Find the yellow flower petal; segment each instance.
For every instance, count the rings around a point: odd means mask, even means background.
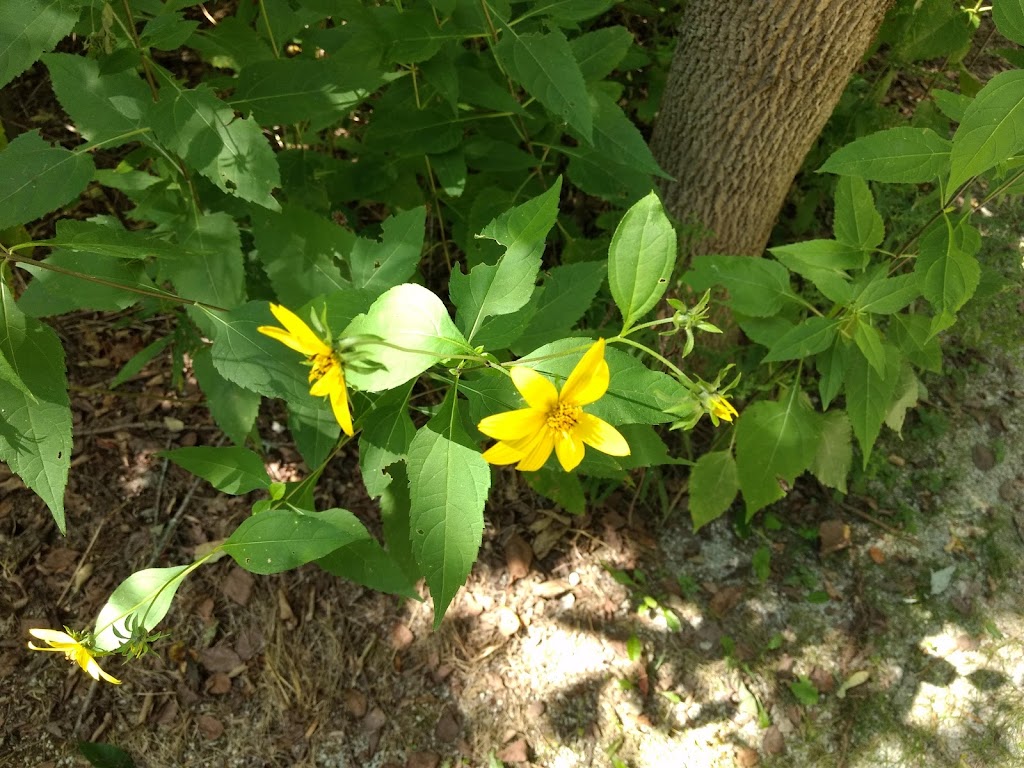
[[[486,417],[479,422],[478,428],[484,435],[499,440],[518,440],[529,435],[534,434],[545,427],[545,414],[541,411],[531,408],[504,412]]]
[[[512,381],[523,398],[530,407],[539,411],[546,413],[555,407],[558,400],[558,391],[550,381],[533,369],[523,366],[514,366],[510,371]]]
[[[343,432],[350,437],[354,436],[353,424],[343,377],[339,368],[339,376],[341,383],[339,387],[330,394],[330,401],[334,415]]]
[[[523,456],[522,451],[516,450],[504,442],[498,442],[482,454],[482,458],[490,464],[501,465],[505,465],[515,463],[521,460]]]
[[[262,334],[272,338],[281,343],[302,354],[307,355],[306,348],[301,345],[290,333],[283,329],[275,326],[260,326],[256,329]]]
[[[631,454],[628,443],[618,430],[603,420],[591,414],[583,413],[580,417],[579,422],[574,431],[574,436],[587,444],[604,453],[615,456],[625,456]]]
[[[50,644],[55,646],[60,645],[78,645],[78,641],[63,631],[50,630],[50,629],[33,628],[29,630],[29,634]],[[49,650],[47,649],[40,649],[36,648],[36,650]]]
[[[554,437],[552,432],[546,428],[536,434],[530,449],[515,467],[521,471],[535,471],[541,469],[554,449]]]
[[[578,429],[574,429],[571,434],[555,434],[554,439],[554,446],[557,457],[563,469],[567,472],[571,471],[577,467],[584,457],[584,443],[577,437]]]
[[[283,306],[271,303],[270,308],[273,315],[288,332],[299,346],[294,348],[308,356],[320,354],[330,354],[331,350],[308,326],[301,318]]]
[[[57,652],[63,652],[66,658],[73,661],[95,680],[103,679],[115,684],[120,684],[120,681],[105,672],[96,661],[89,650],[73,637],[61,631],[33,628],[28,631],[33,636],[44,641],[53,647],[47,648],[40,648],[29,641],[28,646],[31,650]]]
[[[718,418],[732,423],[734,417],[738,415],[738,413],[731,403],[723,395],[715,395],[711,400],[711,412]]]
[[[583,356],[577,364],[563,386],[559,396],[562,402],[584,405],[595,402],[606,393],[610,380],[610,372],[604,357],[605,339],[598,339]]]
[[[111,683],[119,685],[122,682],[104,671],[92,656],[85,649],[81,649],[86,657],[84,659],[78,658],[75,659],[78,663],[93,679],[98,681],[101,678]]]

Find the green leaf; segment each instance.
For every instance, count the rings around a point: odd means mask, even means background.
[[[858,247],[834,240],[816,239],[768,249],[778,261],[790,270],[810,281],[827,298],[835,303],[845,305],[850,301],[852,294],[849,275],[846,270],[862,268],[869,254]]]
[[[161,100],[150,107],[149,120],[155,134],[164,145],[224,192],[276,211],[281,208],[270,193],[281,184],[276,158],[258,124],[251,118],[237,118],[233,110],[220,100],[204,84],[195,89],[183,89],[162,72]]]
[[[379,79],[357,64],[353,66],[343,65],[328,58],[283,58],[255,62],[241,69],[230,104],[237,111],[243,114],[251,113],[257,122],[263,125],[292,125],[299,119],[309,121],[311,130],[319,130],[351,112],[379,83]]]
[[[756,550],[752,557],[752,570],[760,582],[765,583],[770,575],[771,552],[771,548],[763,545]]]
[[[0,87],[7,85],[13,78],[28,68],[46,51],[50,50],[63,38],[71,32],[79,17],[78,3],[71,0],[23,0],[13,3],[5,3],[0,6]]]
[[[341,431],[332,410],[313,400],[308,400],[288,404],[288,425],[297,449],[309,468],[316,469],[324,463],[337,444]]]
[[[416,430],[408,411],[408,402],[412,386],[410,382],[406,386],[385,392],[375,401],[371,410],[359,416],[360,431],[359,440],[359,466],[366,489],[371,498],[378,498],[393,480],[386,469],[395,463],[404,460]]]
[[[950,176],[947,189],[950,193],[970,178],[980,174],[1024,150],[1024,71],[1017,70],[998,73],[985,85],[968,108],[954,135],[950,159]]]
[[[353,285],[376,294],[409,280],[415,273],[423,247],[426,209],[422,206],[391,216],[382,223],[382,240],[355,239],[349,256]]]
[[[789,285],[789,273],[785,267],[773,261],[740,256],[709,256],[699,255],[692,260],[692,269],[683,275],[683,281],[699,293],[715,285],[722,285],[730,292],[729,304],[735,311],[754,317],[767,317],[777,314],[787,301],[797,301]]]
[[[245,270],[238,225],[231,215],[221,212],[204,214],[197,218],[190,218],[179,226],[178,235],[181,246],[176,259],[162,260],[159,265],[163,276],[172,281],[179,295],[189,300],[206,302],[226,309],[232,309],[245,301]]]
[[[832,401],[838,394],[842,387],[849,360],[849,347],[840,336],[831,348],[817,357],[816,364],[820,376],[819,383],[819,393],[822,403],[822,409],[827,408]]]
[[[231,495],[240,495],[256,490],[268,490],[271,481],[265,469],[263,459],[252,451],[238,446],[222,447],[212,447],[200,446],[164,451],[159,454],[192,473],[206,480],[218,490]]]
[[[876,132],[856,140],[833,153],[819,171],[845,176],[853,176],[872,181],[895,183],[923,183],[933,181],[945,174],[949,168],[951,143],[928,128],[899,127]]]
[[[884,376],[886,365],[884,343],[881,335],[863,315],[857,315],[854,327],[853,337],[856,344],[862,353],[879,375]]]
[[[164,51],[172,51],[184,45],[190,38],[198,26],[198,22],[193,20],[184,20],[180,14],[166,11],[162,15],[158,15],[146,22],[140,35],[140,42],[141,46]]]
[[[190,47],[194,48],[202,54],[204,59],[214,67],[241,70],[258,62],[274,58],[274,54],[270,47],[245,20],[236,16],[229,16],[220,20],[216,26],[198,31],[190,41]]]
[[[348,380],[353,387],[364,391],[375,392],[394,388],[414,378],[432,366],[453,355],[472,351],[452,321],[444,305],[438,297],[426,288],[415,284],[403,284],[388,290],[375,301],[367,313],[357,316],[345,331],[344,336],[374,335],[384,339],[390,346],[366,344],[366,361],[381,367],[370,371],[355,369],[346,372]]]
[[[191,566],[182,565],[170,567],[147,569],[133,573],[116,588],[98,614],[94,630],[94,646],[99,650],[114,651],[125,642],[123,638],[132,634],[126,628],[127,619],[132,619],[132,626],[141,625],[148,631],[153,629],[167,614],[174,596]]]
[[[110,744],[79,741],[78,746],[79,751],[94,768],[135,768],[135,764],[130,755],[119,748]]]
[[[0,350],[0,380],[14,387],[19,392],[24,395],[33,403],[37,403],[38,401],[18,373]]]
[[[455,389],[453,388],[441,409],[414,437],[408,451],[407,462],[411,503],[410,524],[413,554],[434,599],[434,625],[438,625],[455,594],[465,581],[477,556],[482,539],[484,505],[491,483],[491,470],[461,426]]]
[[[830,411],[821,416],[821,432],[815,455],[809,470],[822,484],[836,489],[843,493],[847,493],[847,481],[852,465],[852,443],[851,426],[847,414],[841,411]]]
[[[365,528],[351,512],[336,507],[319,513],[290,508],[281,508],[264,511],[247,518],[221,546],[243,569],[258,574],[271,574],[293,569],[328,555],[339,548],[369,538]]]
[[[130,358],[108,384],[108,388],[112,390],[124,383],[139,373],[147,364],[158,356],[175,339],[171,335],[162,337],[151,343]]]
[[[391,84],[374,106],[374,118],[367,130],[364,143],[366,148],[394,158],[401,158],[444,153],[455,149],[463,141],[463,126],[452,118],[451,110],[445,107],[418,105],[412,83],[400,81]]]
[[[518,339],[511,348],[519,355],[541,345],[568,335],[571,328],[593,305],[594,299],[604,279],[607,267],[604,262],[582,262],[552,267],[539,290],[540,297],[535,310]]]
[[[31,131],[17,136],[0,154],[0,178],[4,179],[3,188],[0,192],[0,230],[29,222],[64,205],[74,199],[85,189],[92,177],[94,166],[90,154],[80,150],[70,151],[61,147],[51,146],[42,139],[37,132]]]
[[[863,179],[852,176],[843,176],[838,181],[835,197],[835,210],[834,233],[838,241],[860,249],[872,250],[882,242],[885,234],[884,223],[874,204],[874,199],[868,184]]]
[[[914,275],[901,275],[894,277],[886,277],[887,269],[882,269],[870,280],[857,295],[854,302],[854,308],[859,311],[875,314],[892,314],[901,310],[921,294],[918,277]]]
[[[139,260],[152,256],[159,258],[172,258],[180,256],[183,250],[182,246],[142,231],[125,230],[118,220],[107,217],[99,217],[85,221],[68,219],[58,220],[54,237],[39,243],[59,247],[71,252],[99,255],[118,259]]]
[[[736,460],[739,482],[746,505],[746,515],[748,522],[757,511],[785,495],[779,478],[791,485],[798,476],[811,465],[820,437],[820,417],[814,413],[806,394],[794,387],[778,401],[765,401],[753,403],[746,408],[736,422]]]
[[[968,107],[972,104],[974,99],[963,94],[953,92],[941,89],[932,89],[931,95],[940,111],[951,120],[958,123],[962,121]]]
[[[101,255],[68,252],[58,249],[41,262],[55,269],[68,270],[89,276],[90,280],[51,270],[41,266],[19,265],[35,276],[19,299],[19,306],[26,314],[37,317],[58,315],[81,309],[112,311],[124,309],[136,303],[140,296],[126,289],[153,286],[145,274],[145,266],[140,262],[130,262]]]
[[[937,373],[942,372],[942,353],[938,338],[931,333],[931,321],[927,316],[916,315],[894,315],[889,330],[894,342],[911,363],[925,370]]]
[[[912,21],[906,25],[894,47],[894,52],[899,61],[923,61],[935,58],[944,58],[953,63],[959,62],[970,46],[972,29],[969,17],[960,4],[940,1],[915,4]]]
[[[975,255],[980,248],[981,240],[978,231],[968,223],[966,217],[955,225],[949,218],[945,216],[921,236],[919,243],[919,253],[915,266],[915,273],[924,296],[938,313],[932,324],[932,333],[938,332],[955,322],[955,314],[973,295],[980,281],[981,270]]]
[[[391,465],[388,471],[393,481],[386,487],[379,500],[382,525],[387,548],[389,555],[401,568],[410,581],[415,582],[423,577],[413,555],[412,538],[410,528],[410,515],[411,501],[409,495],[409,481],[405,461]]]
[[[500,41],[494,48],[494,54],[510,78],[519,84],[532,96],[552,112],[566,120],[588,143],[592,143],[593,121],[585,81],[565,35],[559,30],[543,34],[518,34],[505,25]]]
[[[623,26],[613,26],[594,30],[575,37],[570,42],[571,53],[577,62],[584,80],[590,82],[601,80],[613,71],[625,56],[634,40],[631,32]]]
[[[901,365],[899,381],[894,389],[893,401],[885,417],[885,424],[891,429],[902,437],[901,432],[907,410],[917,405],[919,398],[924,392],[922,385],[909,362],[905,360]]]
[[[819,691],[812,681],[807,676],[800,676],[796,681],[789,683],[789,687],[795,698],[804,706],[814,706],[818,704],[819,698]]]
[[[65,533],[64,497],[72,451],[71,418],[63,349],[56,334],[49,327],[27,316],[19,309],[7,284],[0,278],[0,356],[21,383],[12,383],[11,375],[0,377],[0,458],[46,503],[61,533]]]
[[[692,469],[690,475],[689,509],[695,531],[718,518],[727,511],[733,502],[739,490],[739,483],[736,463],[730,451],[708,452],[702,455]]]
[[[833,344],[840,322],[837,318],[811,317],[799,323],[774,343],[762,362],[770,362],[805,358],[823,351]]]
[[[332,574],[381,592],[398,595],[415,600],[421,599],[415,585],[415,579],[409,577],[393,556],[383,549],[377,541],[367,534],[367,538],[346,545],[315,561],[322,569]]]
[[[350,282],[343,277],[340,265],[356,241],[354,234],[325,218],[297,205],[285,205],[281,213],[266,211],[252,211],[252,231],[258,256],[279,300],[286,305],[300,306],[314,296],[327,292],[350,287]]]
[[[1024,0],[1003,0],[992,4],[993,19],[998,30],[1002,35],[1020,45],[1024,45]]]
[[[880,374],[861,352],[853,352],[850,357],[845,380],[846,408],[855,435],[861,448],[864,468],[866,469],[873,446],[890,405],[900,366],[900,356],[898,351],[887,344],[883,346],[885,361],[884,375]]]
[[[223,377],[214,366],[210,349],[205,346],[192,355],[193,372],[200,387],[206,398],[206,403],[218,427],[237,445],[242,445],[251,432],[258,414],[261,398],[259,394],[243,388]],[[167,342],[171,337],[166,337],[155,343]]]
[[[623,330],[628,329],[656,305],[667,288],[675,263],[677,243],[676,234],[656,194],[652,192],[634,205],[625,214],[616,229],[609,248],[608,281],[613,298],[623,316]]]
[[[547,235],[557,217],[561,177],[546,192],[508,211],[494,220],[482,231],[481,236],[496,241],[506,249],[495,265],[477,264],[467,276],[459,269],[453,270],[450,281],[450,295],[459,312],[457,317],[471,342],[484,320],[492,316],[509,314],[523,308],[533,294]]]
[[[78,132],[90,142],[103,143],[106,148],[113,148],[129,142],[141,141],[147,111],[152,102],[152,95],[144,82],[134,70],[102,73],[98,61],[79,55],[62,53],[45,55],[43,60],[49,70],[54,91],[62,107],[71,117]]]
[[[532,490],[556,503],[568,513],[581,516],[586,510],[586,499],[578,473],[566,473],[561,468],[555,469],[544,467],[535,472],[524,473],[525,480]]]
[[[602,90],[595,88],[590,90],[590,94],[593,118],[593,151],[600,156],[602,162],[612,164],[645,174],[668,178],[672,178],[661,169],[640,132],[615,101]]]

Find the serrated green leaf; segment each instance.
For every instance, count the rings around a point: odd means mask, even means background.
[[[973,98],[964,95],[941,89],[932,89],[931,95],[941,113],[953,121],[958,123],[962,121],[967,109],[973,102]]]
[[[130,262],[101,255],[68,252],[58,249],[41,262],[49,267],[20,265],[35,276],[19,299],[19,307],[28,315],[38,317],[58,315],[81,309],[112,311],[124,309],[136,303],[140,296],[130,290],[134,288],[154,288],[145,273],[145,266],[139,262]],[[64,270],[88,276],[91,280],[53,270]]]
[[[768,249],[778,261],[790,270],[810,281],[825,297],[838,304],[848,304],[853,292],[849,281],[850,277],[846,270],[861,268],[870,255],[859,247],[832,240],[816,239]]]
[[[473,340],[484,321],[489,317],[510,314],[522,308],[531,299],[540,268],[546,237],[557,217],[561,177],[546,192],[510,210],[490,223],[480,235],[494,240],[506,248],[495,265],[478,264],[466,276],[459,268],[452,272],[449,288],[452,300],[458,310],[457,318],[469,341]]]
[[[13,78],[28,68],[46,51],[50,50],[63,38],[71,32],[79,17],[78,3],[67,0],[23,0],[19,2],[5,3],[0,6],[0,87],[7,85]]]
[[[920,295],[920,289],[917,275],[901,275],[891,278],[886,276],[887,270],[880,270],[878,274],[862,288],[855,298],[854,308],[860,311],[875,314],[892,314],[899,311]]]
[[[204,84],[194,89],[183,89],[160,69],[161,77],[161,99],[150,107],[149,122],[159,140],[188,164],[226,193],[278,212],[281,208],[270,192],[281,184],[276,158],[258,124],[251,118],[240,118]]]
[[[813,410],[806,395],[794,387],[778,401],[764,401],[750,404],[739,417],[736,424],[736,458],[737,472],[746,507],[746,517],[748,522],[758,510],[785,496],[780,479],[789,485],[810,466],[816,451],[820,434],[820,418]]]
[[[822,416],[820,438],[810,469],[812,473],[822,484],[836,489],[845,494],[847,490],[847,481],[852,465],[852,438],[850,421],[846,413],[839,411],[829,411]]]
[[[227,213],[217,212],[190,219],[178,226],[178,236],[182,247],[176,259],[164,259],[159,264],[162,276],[172,281],[179,295],[189,300],[205,302],[226,309],[232,309],[245,301],[245,271],[240,232],[236,221]]]
[[[145,125],[145,116],[153,96],[135,71],[101,73],[100,66],[96,60],[73,54],[49,54],[42,58],[48,68],[55,93],[61,105],[70,116],[80,134],[90,142],[103,143],[107,149],[142,139],[141,130]]]
[[[453,389],[439,412],[413,438],[407,456],[410,498],[410,531],[413,554],[433,597],[435,627],[439,624],[449,604],[466,579],[477,556],[482,539],[483,510],[491,482],[490,468],[461,427],[455,390]]]
[[[574,264],[566,264],[553,267],[543,281],[537,305],[525,328],[511,347],[518,355],[527,352],[541,345],[568,335],[571,328],[593,304],[594,299],[605,277],[607,268],[604,262],[582,262]]]
[[[843,176],[853,176],[872,181],[895,183],[923,183],[933,181],[942,176],[949,170],[951,143],[928,128],[899,127],[876,132],[856,140],[834,152],[819,170]]]
[[[244,520],[221,547],[243,568],[255,574],[271,574],[293,569],[326,556],[340,548],[370,538],[366,529],[352,513],[344,509],[334,508],[319,512],[309,512],[293,508],[281,508],[260,512]]]
[[[944,58],[954,63],[960,60],[970,46],[972,29],[969,16],[959,4],[939,1],[915,4],[912,20],[904,28],[893,50],[899,61],[922,61],[934,58]]]
[[[565,35],[558,29],[546,34],[518,34],[506,25],[493,52],[509,77],[520,85],[550,111],[566,120],[588,144],[592,142],[593,121],[585,82]]]
[[[616,229],[609,248],[608,281],[612,295],[623,317],[623,330],[628,329],[657,304],[667,288],[675,263],[677,244],[677,236],[656,194],[652,192],[634,205],[625,214]]]
[[[99,612],[94,629],[94,647],[101,650],[115,651],[126,641],[122,638],[132,635],[126,628],[126,622],[132,618],[132,626],[141,625],[148,631],[153,629],[167,614],[174,596],[190,566],[183,565],[171,567],[147,569],[133,573],[115,589]]]
[[[1024,45],[1024,2],[1020,0],[1002,0],[992,4],[993,19],[998,30],[1002,35],[1020,45]]]
[[[1024,150],[1024,71],[1015,70],[997,74],[986,84],[966,111],[953,138],[950,162],[948,189],[950,193],[970,178],[984,172]]]
[[[600,80],[612,72],[625,56],[634,40],[631,32],[623,26],[613,26],[594,30],[575,37],[570,42],[571,51],[578,64],[581,73],[585,81],[591,82]]]
[[[547,16],[555,23],[561,26],[573,26],[578,22],[597,17],[604,13],[615,4],[613,0],[539,0],[530,4],[529,13],[534,16]]]
[[[29,222],[64,205],[74,199],[85,189],[92,177],[94,167],[91,155],[81,150],[72,151],[46,143],[36,131],[19,134],[0,154],[0,178],[4,179],[3,188],[0,192],[0,230]]]
[[[12,386],[19,392],[27,397],[30,402],[34,403],[38,402],[37,400],[19,374],[13,367],[4,354],[2,348],[0,348],[0,380]]]
[[[739,484],[736,463],[731,451],[708,452],[701,456],[691,470],[690,477],[689,510],[695,531],[718,518],[728,510],[739,491]]]
[[[359,438],[359,466],[366,490],[372,499],[382,495],[394,478],[387,472],[387,468],[399,461],[404,460],[416,430],[408,411],[408,400],[413,384],[409,384],[383,393],[374,403],[370,411],[359,416],[359,424],[361,428]]]
[[[241,70],[230,103],[233,108],[244,115],[250,113],[261,125],[291,125],[299,119],[310,122],[310,130],[319,130],[349,113],[364,100],[380,83],[380,77],[360,66],[360,62],[340,64],[332,59],[283,58],[266,60],[252,63]]]
[[[944,217],[920,237],[918,257],[915,264],[915,273],[923,295],[938,313],[932,327],[934,333],[951,324],[955,318],[955,314],[974,294],[980,281],[981,270],[976,255],[981,243],[980,234],[964,218],[955,225],[948,217]]]
[[[854,433],[862,450],[863,468],[867,467],[872,448],[891,403],[900,364],[900,354],[896,349],[887,344],[883,347],[885,359],[884,376],[880,374],[860,351],[853,351],[850,357],[845,379],[846,407]]]
[[[218,427],[237,445],[243,444],[253,428],[262,398],[259,394],[243,388],[223,377],[213,364],[211,351],[208,347],[204,347],[192,355],[193,372],[200,387],[206,398],[206,403]],[[165,337],[154,344],[166,343],[172,337]]]
[[[864,316],[858,315],[854,326],[853,337],[858,348],[880,376],[884,376],[886,363],[885,356],[884,343],[880,332],[870,324]]]
[[[835,212],[834,231],[836,240],[856,248],[872,250],[884,240],[885,230],[882,218],[875,207],[873,195],[864,179],[852,176],[843,176],[838,180],[835,197]]]
[[[423,247],[426,217],[426,208],[422,206],[393,215],[381,224],[382,233],[381,240],[355,239],[349,257],[353,286],[374,293],[378,293],[407,281],[415,274]]]
[[[270,47],[255,31],[253,27],[237,16],[229,16],[220,20],[216,26],[198,31],[190,41],[190,46],[200,52],[205,60],[215,67],[233,69],[238,71],[258,62],[274,58],[274,54]]]
[[[63,347],[52,329],[25,315],[18,307],[7,283],[0,278],[0,353],[22,385],[11,383],[7,377],[0,378],[0,458],[47,504],[61,533],[65,533],[64,496],[72,450],[70,405],[68,396]]]
[[[818,704],[819,698],[819,692],[817,688],[811,680],[804,676],[800,676],[796,681],[789,683],[789,687],[795,698],[804,706],[814,706]]]
[[[463,126],[457,121],[452,119],[451,111],[445,106],[422,105],[417,102],[415,90],[409,82],[399,81],[391,84],[374,106],[374,118],[367,130],[364,144],[367,149],[380,153],[390,158],[402,158],[443,153],[455,149],[463,140]]]
[[[379,499],[381,518],[387,550],[390,556],[401,568],[410,581],[415,582],[423,577],[413,553],[410,526],[410,514],[411,502],[409,494],[409,480],[405,462],[401,461],[390,466],[387,473],[393,478]]]
[[[147,21],[140,34],[140,42],[142,46],[164,51],[172,51],[184,45],[190,38],[198,26],[198,22],[194,20],[186,20],[180,14],[164,10],[165,12]]]
[[[281,213],[254,211],[252,215],[252,230],[258,256],[279,300],[286,305],[299,306],[318,294],[352,287],[342,273],[341,264],[344,258],[351,250],[356,239],[354,234],[323,217],[296,205],[285,205]]]
[[[414,378],[432,366],[455,354],[464,354],[472,350],[454,324],[441,300],[429,290],[416,284],[403,284],[390,289],[380,296],[365,314],[358,315],[344,332],[345,336],[376,335],[387,341],[388,345],[366,345],[366,360],[380,366],[377,370],[365,371],[354,368],[346,373],[351,386],[364,391],[376,392],[396,387]]]
[[[312,469],[318,468],[327,460],[337,443],[341,433],[340,427],[332,411],[316,401],[306,401],[288,404],[288,425],[296,447],[308,467]]]
[[[899,381],[894,390],[893,401],[885,416],[885,424],[891,429],[902,436],[901,431],[907,411],[916,405],[923,391],[923,386],[911,367],[910,362],[905,360],[901,366]]]
[[[691,270],[684,274],[682,279],[696,291],[700,292],[717,285],[724,286],[730,293],[729,305],[736,311],[754,317],[767,317],[777,314],[788,301],[797,301],[789,285],[789,271],[780,264],[769,260],[738,256],[711,256],[699,255],[693,259]]]
[[[569,147],[562,145],[557,148],[560,153],[569,157],[567,175],[574,185],[587,193],[603,199],[621,208],[626,208],[644,197],[652,187],[650,175],[625,166],[605,162],[601,154],[590,147]]]
[[[555,469],[547,467],[543,467],[535,472],[524,473],[525,480],[532,490],[544,497],[549,499],[571,514],[582,515],[586,510],[586,499],[578,473],[566,473],[561,468]]]
[[[143,231],[127,230],[115,219],[107,217],[99,217],[88,220],[61,219],[57,221],[55,236],[39,243],[78,253],[94,254],[122,259],[144,259],[150,256],[161,258],[171,258],[181,256],[183,247]]]
[[[601,89],[591,88],[590,95],[593,119],[593,146],[592,153],[599,158],[599,163],[622,167],[634,172],[664,178],[671,178],[657,163],[641,133],[616,102]],[[579,149],[574,154],[579,155]]]
[[[842,388],[849,357],[849,347],[841,338],[836,341],[831,348],[818,356],[816,364],[820,376],[819,383],[819,395],[821,399],[823,409],[827,408]]]
[[[415,585],[415,580],[409,577],[391,554],[383,549],[376,540],[369,537],[341,547],[314,562],[329,573],[384,593],[397,595],[416,600],[421,599]]]
[[[762,362],[770,362],[805,358],[823,351],[829,347],[835,339],[840,321],[836,318],[812,317],[799,323],[772,345]]]
[[[931,334],[931,323],[928,317],[916,315],[894,315],[888,328],[893,340],[913,364],[925,370],[937,373],[942,372],[942,353],[938,338]]]
[[[265,469],[263,459],[248,449],[236,446],[215,447],[199,446],[181,448],[162,452],[158,454],[207,481],[220,491],[232,495],[240,495],[256,490],[268,490],[271,481]]]

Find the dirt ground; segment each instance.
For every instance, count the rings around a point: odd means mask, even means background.
[[[1017,566],[1024,551],[1024,378],[1019,307],[1011,306],[988,348],[958,351],[951,378],[935,378],[923,409],[908,418],[902,443],[893,435],[846,498],[802,482],[744,538],[727,519],[693,534],[683,498],[666,513],[628,489],[617,491],[590,514],[573,519],[532,496],[514,473],[503,473],[497,502],[490,504],[480,561],[437,632],[431,629],[431,605],[374,594],[311,568],[255,579],[226,559],[201,569],[183,585],[161,629],[169,634],[154,653],[130,665],[104,660],[122,686],[95,683],[61,658],[27,651],[28,627],[87,627],[117,582],[142,567],[190,563],[197,547],[224,536],[248,514],[249,499],[225,497],[157,456],[159,450],[220,440],[192,380],[175,391],[170,359],[159,359],[114,393],[105,386],[120,365],[165,330],[160,319],[84,315],[62,318],[57,326],[67,351],[75,419],[74,457],[67,497],[68,536],[60,536],[41,502],[0,469],[0,766],[84,766],[77,740],[109,742],[126,750],[139,766],[316,766],[324,768],[478,766],[855,766],[1014,766],[1024,761],[1024,584]],[[374,525],[350,455],[340,456],[322,484],[323,503],[349,507]],[[305,471],[269,403],[258,422],[272,475],[289,480]]]

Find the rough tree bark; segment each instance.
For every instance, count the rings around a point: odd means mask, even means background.
[[[742,0],[690,0],[685,11],[661,109],[652,138],[652,151],[663,168],[678,180],[664,185],[665,204],[675,217],[711,231],[707,237],[689,240],[689,253],[762,254],[789,187],[811,145],[832,112],[850,76],[869,47],[891,0]]]

